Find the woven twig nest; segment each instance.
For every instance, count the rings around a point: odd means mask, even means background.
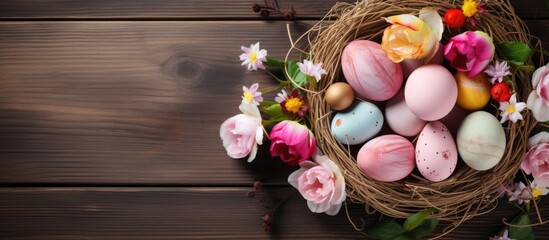
[[[526,145],[527,138],[537,123],[528,111],[523,112],[524,120],[504,125],[507,141],[505,152],[502,160],[492,169],[485,171],[478,171],[470,168],[464,164],[458,164],[458,169],[447,179],[441,182],[431,182],[415,172],[403,180],[387,183],[374,180],[368,177],[360,171],[350,147],[339,143],[330,130],[333,112],[324,99],[325,90],[334,82],[345,81],[341,68],[341,57],[344,47],[353,40],[362,39],[380,42],[384,30],[389,24],[382,18],[400,14],[418,14],[421,8],[428,7],[435,8],[441,16],[449,9],[462,4],[462,1],[424,0],[368,0],[353,4],[337,3],[323,20],[318,23],[297,41],[308,41],[307,51],[314,62],[322,62],[328,74],[324,76],[317,89],[306,89],[311,107],[310,119],[319,148],[335,162],[343,170],[346,182],[348,197],[353,202],[365,204],[368,210],[376,210],[389,217],[404,218],[426,208],[435,208],[439,210],[435,216],[440,219],[459,223],[494,209],[497,204],[494,194],[507,180],[512,179],[520,168],[520,161],[527,150]],[[475,27],[468,24],[458,31],[445,28],[442,42],[447,43],[449,38],[467,30],[480,30],[489,34],[496,43],[513,41],[531,44],[533,40],[525,25],[515,13],[508,0],[492,0],[487,7],[487,12],[482,14]],[[531,73],[518,71],[511,76],[517,87],[517,98],[525,100],[532,90],[531,83]],[[294,46],[289,52],[295,51]]]

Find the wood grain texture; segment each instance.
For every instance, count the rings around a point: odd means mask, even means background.
[[[146,0],[95,0],[91,1],[85,0],[65,0],[50,2],[35,0],[13,1],[0,1],[0,18],[11,19],[61,18],[66,19],[99,19],[104,18],[115,19],[134,18],[145,19],[149,18],[166,19],[220,19],[224,20],[231,19],[264,19],[251,10],[254,3],[263,4],[264,0],[231,0],[229,4],[226,0],[187,0],[183,1],[169,0],[160,0],[156,1]],[[321,18],[338,0],[317,1],[311,0],[289,1],[279,0],[280,11],[290,11],[292,6],[300,19]],[[282,19],[282,16],[273,14],[269,19]],[[351,0],[342,0],[346,2],[354,2]]]
[[[252,200],[245,195],[251,188],[226,188],[6,188],[0,189],[0,238],[4,239],[29,238],[54,239],[97,238],[154,239],[223,238],[239,239],[292,238],[355,239],[365,237],[351,227],[343,210],[335,217],[311,213],[299,194],[293,194],[294,190],[286,188],[267,188],[257,194]],[[501,218],[511,217],[519,211],[510,205],[501,204],[498,210],[463,224],[443,239],[486,239],[502,227]],[[271,233],[263,232],[261,216],[277,203],[282,196],[289,196],[275,216]],[[359,205],[350,205],[351,217],[358,225],[364,219],[368,227],[379,219],[379,215],[366,215]],[[538,239],[549,239],[549,227],[534,227]],[[439,234],[448,224],[444,223],[435,230]],[[541,211],[545,213],[549,212],[549,204],[545,204]]]
[[[291,169],[274,160],[268,159],[267,147],[262,149],[255,163],[250,165],[243,160],[232,160],[226,154],[219,136],[219,126],[226,119],[239,113],[238,106],[241,100],[242,86],[258,82],[266,89],[272,88],[276,82],[266,74],[258,72],[246,72],[239,60],[240,46],[260,41],[263,48],[268,48],[270,56],[282,58],[289,45],[284,22],[135,22],[5,22],[0,24],[0,158],[0,182],[83,183],[98,183],[239,184],[251,182],[257,175],[265,180],[272,176],[283,182]],[[292,31],[298,34],[308,28],[305,24],[292,23]]]
[[[262,147],[259,156],[253,164],[228,158],[219,137],[219,126],[226,119],[239,113],[238,106],[243,85],[259,82],[264,90],[273,87],[275,81],[266,74],[259,72],[245,72],[238,59],[241,46],[259,41],[272,57],[282,58],[289,45],[283,22],[227,22],[118,22],[0,22],[0,131],[0,183],[69,183],[130,184],[222,184],[247,184],[258,176],[266,182],[279,182],[284,184],[291,169],[268,157],[268,147]],[[293,34],[297,36],[308,28],[307,23],[290,23]],[[549,20],[538,21],[534,31],[542,32],[549,30]]]
[[[61,0],[53,1],[31,0],[5,0],[0,2],[0,19],[46,19],[50,18],[59,19],[99,19],[103,18],[114,19],[136,18],[143,19],[151,18],[164,19],[263,19],[250,9],[254,3],[263,3],[263,0],[231,0],[229,5],[226,0],[187,0],[183,1],[169,0],[160,0],[156,1],[146,0]],[[355,0],[328,0],[324,1],[306,0],[293,1],[287,0],[278,0],[279,4],[282,11],[290,10],[292,4],[300,19],[319,19],[338,1],[351,3]],[[518,15],[524,19],[549,19],[549,9],[543,0],[530,0],[526,3],[522,0],[510,0]],[[282,19],[282,16],[275,16],[270,19]]]

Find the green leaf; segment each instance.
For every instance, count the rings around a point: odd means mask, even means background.
[[[504,42],[497,45],[497,50],[505,60],[509,61],[513,65],[521,65],[529,59],[532,54],[533,50],[526,44],[518,42]]]
[[[432,218],[434,219],[428,219],[424,220],[422,224],[421,224],[413,230],[413,232],[414,236],[418,239],[428,234],[434,230],[435,229],[439,222],[439,221],[440,220]]]
[[[392,240],[416,240],[416,239],[413,235],[408,232],[406,232],[402,234],[397,236],[396,237],[391,239]]]
[[[393,221],[385,220],[370,228],[365,230],[365,234],[372,238],[382,240],[390,240],[404,233],[405,231],[403,227],[399,224]]]
[[[288,65],[287,68],[289,76],[284,71],[285,76],[288,80],[289,82],[290,77],[295,81],[291,83],[294,87],[303,86],[307,83],[308,83],[307,75],[306,75],[300,71],[299,66],[298,66],[296,61],[287,61]]]
[[[436,209],[432,208],[429,208],[412,215],[406,219],[406,220],[403,225],[405,230],[407,231],[411,231],[417,227],[422,224],[422,223],[427,217],[429,215],[432,213],[436,212]]]
[[[275,101],[265,100],[261,102],[260,101],[260,106],[268,108],[266,107],[269,107],[274,104],[279,104]]]
[[[282,61],[275,59],[267,57],[266,59],[267,59],[266,65],[270,67],[279,67],[283,68],[284,64],[284,61]]]
[[[278,103],[275,102],[266,108],[265,107],[264,113],[270,116],[276,116],[282,114],[282,106]]]
[[[530,226],[520,227],[511,227],[513,226],[509,227],[509,237],[513,239],[528,240],[534,240],[535,238],[534,232]],[[528,225],[530,224],[530,220],[528,214],[523,214],[517,218],[512,221],[511,223],[515,225]]]
[[[290,118],[288,115],[282,112],[282,106],[278,103],[274,102],[274,103],[266,108],[265,109],[263,112],[264,113],[268,115],[269,115],[268,125],[277,123],[285,120],[289,120]]]

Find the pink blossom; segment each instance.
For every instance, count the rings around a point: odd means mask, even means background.
[[[311,131],[306,127],[294,121],[285,120],[275,125],[271,131],[270,138],[272,143],[270,149],[272,157],[279,156],[282,161],[290,165],[295,166],[311,157],[316,152],[316,141]]]
[[[261,121],[262,121],[260,113],[257,106],[243,102],[240,106],[240,109],[243,113],[232,117],[223,122],[220,128],[220,136],[228,155],[233,158],[242,158],[249,154],[248,161],[249,162],[253,161],[256,155],[258,147],[257,144],[261,145],[263,138],[263,129]]]
[[[489,65],[485,71],[485,73],[489,75],[491,78],[491,82],[493,85],[496,81],[501,82],[503,81],[503,77],[506,76],[511,75],[508,64],[506,61],[500,62],[496,60],[496,63],[493,65]]]
[[[452,67],[459,71],[464,72],[471,78],[472,78],[484,71],[487,66],[493,57],[495,48],[492,40],[486,33],[479,31],[471,32],[473,31],[468,31],[451,38],[449,43],[446,45],[444,53],[446,58],[450,61]]]
[[[316,155],[315,158],[315,162],[309,161],[305,161],[300,163],[301,168],[293,173],[288,177],[288,181],[292,186],[296,188],[307,201],[307,205],[312,212],[319,213],[323,212],[332,216],[337,214],[342,206],[342,202],[346,199],[345,184],[344,178],[340,170],[335,163],[326,156]]]
[[[548,65],[538,68],[534,73],[532,79],[532,85],[535,90],[531,92],[528,98],[527,103],[529,109],[531,109],[535,119],[541,122],[549,121],[549,63]]]
[[[242,65],[247,65],[247,67],[248,71],[262,69],[266,69],[262,62],[267,62],[266,55],[267,57],[267,51],[264,49],[260,49],[259,42],[255,43],[257,44],[251,44],[249,48],[242,46],[241,45],[241,50],[244,51],[239,57],[242,62]]]
[[[243,86],[243,92],[242,101],[246,103],[257,105],[258,105],[263,101],[263,97],[261,96],[261,92],[257,91],[259,87],[259,85],[258,83],[254,83],[248,88],[245,86]]]
[[[524,202],[529,202],[532,198],[532,196],[530,188],[526,186],[523,182],[517,182],[519,183],[515,183],[514,190],[509,199],[510,202],[515,201],[520,205]]]
[[[303,63],[300,62],[296,64],[299,66],[300,71],[304,73],[304,74],[315,78],[317,83],[318,82],[319,82],[322,74],[326,74],[327,73],[322,67],[322,63],[315,64],[311,61],[307,60],[304,60]]]
[[[536,183],[543,186],[549,186],[549,133],[544,131],[537,134],[528,139],[528,145],[529,150],[526,155],[525,155],[521,164],[521,168],[524,172],[528,174],[532,174]]]

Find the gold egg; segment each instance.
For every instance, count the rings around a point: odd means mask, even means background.
[[[469,78],[466,73],[460,72],[455,73],[455,77],[458,89],[457,104],[461,107],[466,110],[472,111],[479,110],[485,107],[488,103],[491,97],[491,92],[490,94],[491,87],[489,77],[485,73],[481,73],[473,78]]]
[[[350,85],[342,82],[338,82],[331,85],[326,91],[325,96],[325,100],[329,106],[333,109],[338,111],[343,110],[351,106],[353,102],[354,98],[354,91]]]

